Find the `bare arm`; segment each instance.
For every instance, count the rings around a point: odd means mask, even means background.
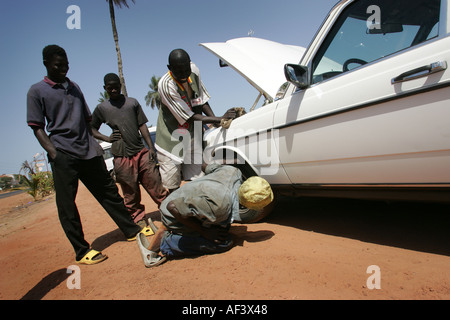
[[[222,117],[219,117],[215,116],[213,112],[208,103],[204,104],[206,105],[203,105],[202,109],[206,116],[201,114],[194,114],[188,121],[191,123],[195,121],[200,121],[204,124],[211,123],[216,124],[220,124],[221,120],[224,119],[233,119],[236,117],[236,113],[233,108],[228,110]]]
[[[156,157],[156,152],[147,127],[146,124],[144,124],[140,126],[139,129],[144,140],[147,144],[149,148],[150,155],[149,155],[151,159],[155,159]]]
[[[206,116],[199,114],[195,114],[190,118],[189,118],[188,122],[193,123],[191,122],[200,121],[203,123],[201,124],[206,124],[210,123],[215,124],[219,124],[222,119],[222,117],[218,117]]]
[[[104,141],[109,142],[109,137],[102,134],[96,129],[91,126],[92,133],[94,137],[94,138]]]
[[[205,115],[213,117],[216,117],[212,109],[209,104],[210,103],[206,103],[202,106],[202,110]]]
[[[119,130],[113,130],[112,134],[109,136],[104,135],[98,131],[98,130],[91,126],[92,133],[94,138],[107,142],[111,143],[115,141],[119,140],[122,138],[120,133]]]

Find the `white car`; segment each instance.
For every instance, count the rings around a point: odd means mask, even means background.
[[[257,175],[267,179],[277,193],[293,195],[402,200],[450,201],[450,72],[448,65],[450,58],[450,0],[345,0],[338,3],[332,9],[306,50],[251,37],[231,40],[224,43],[206,43],[200,44],[219,57],[223,64],[233,68],[248,80],[266,99],[267,104],[233,120],[229,129],[217,128],[205,133],[205,155],[238,159],[244,176]],[[262,212],[249,212],[246,221],[257,221],[269,212],[269,208]]]
[[[108,142],[102,141],[100,142],[99,142],[104,152],[103,155],[104,160],[106,165],[107,171],[111,174],[113,174],[114,165],[113,162],[114,157],[111,151],[111,148],[112,144]]]

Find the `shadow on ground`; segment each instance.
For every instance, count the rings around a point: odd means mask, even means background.
[[[283,197],[278,200],[276,208],[263,222],[289,226],[308,231],[355,239],[367,242],[413,250],[450,256],[450,204],[410,202],[391,202],[320,198],[295,198]]]
[[[61,283],[67,279],[70,275],[65,268],[64,269],[60,269],[51,273],[45,277],[37,284],[23,296],[20,300],[40,300],[50,291],[55,288]]]

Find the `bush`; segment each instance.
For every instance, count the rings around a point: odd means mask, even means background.
[[[0,190],[10,189],[12,186],[12,178],[8,176],[6,177],[1,177],[0,180]]]
[[[41,172],[35,175],[38,176],[39,180],[38,186],[39,194],[43,197],[50,195],[54,190],[54,186],[53,177],[51,172]]]
[[[41,172],[32,174],[30,179],[25,177],[27,184],[29,188],[28,192],[36,201],[39,196],[44,197],[50,195],[54,190],[54,184],[52,174],[51,172]]]

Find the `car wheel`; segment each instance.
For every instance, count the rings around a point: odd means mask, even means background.
[[[257,210],[249,209],[243,206],[240,206],[239,214],[241,219],[241,221],[235,221],[238,223],[244,224],[255,223],[262,220],[263,219],[269,215],[273,210],[275,206],[275,203],[276,199],[274,199],[274,201],[267,206],[260,210]]]

